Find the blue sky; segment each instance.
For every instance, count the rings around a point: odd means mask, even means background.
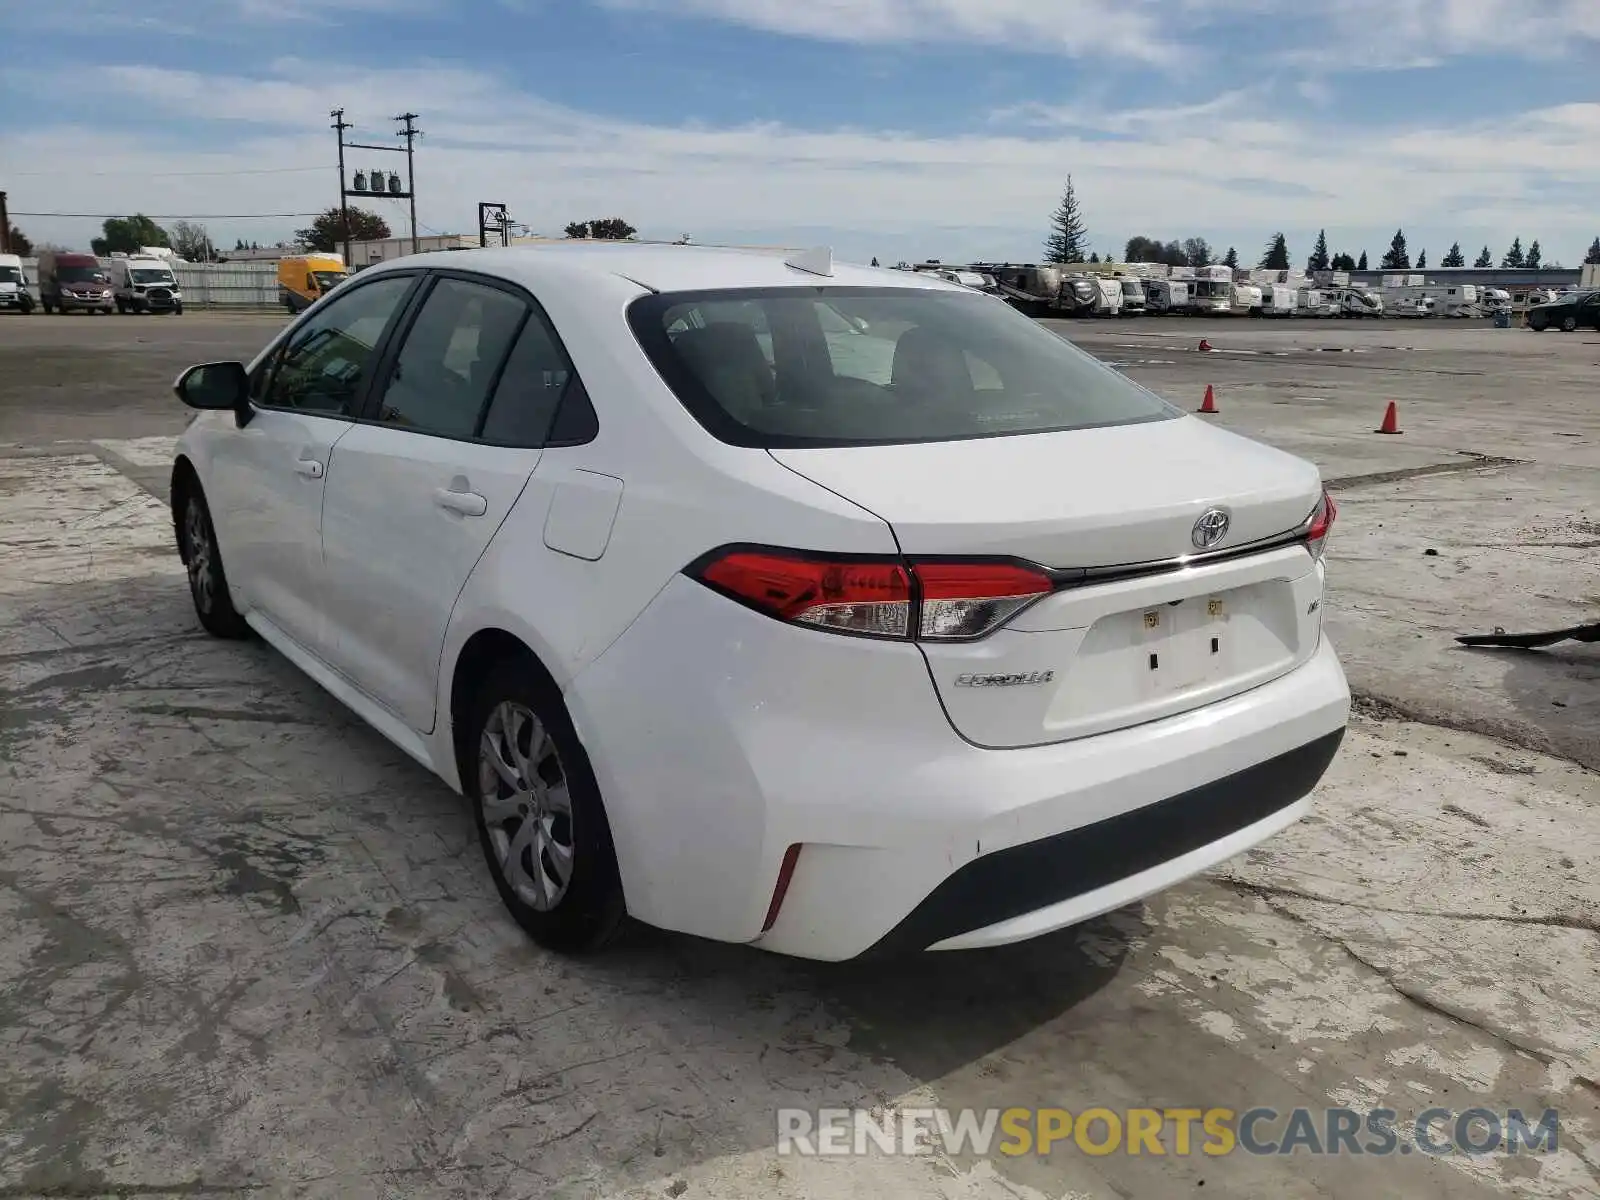
[[[389,116],[408,108],[420,114],[419,217],[425,233],[473,230],[478,200],[504,201],[533,231],[556,233],[571,219],[622,214],[649,237],[796,245],[827,242],[848,258],[1035,258],[1065,175],[1073,174],[1096,251],[1119,250],[1128,236],[1202,237],[1251,259],[1280,228],[1299,261],[1324,227],[1334,248],[1380,255],[1397,226],[1435,264],[1456,239],[1469,254],[1539,238],[1546,258],[1575,264],[1600,230],[1599,0],[362,0],[66,0],[53,6],[10,4],[3,19],[13,66],[0,79],[0,160],[14,213],[146,212],[204,217],[215,239],[275,241],[306,221],[288,214],[322,210],[338,199],[328,110],[344,106],[362,141],[391,142]],[[85,245],[96,220],[28,215],[16,220],[34,238]],[[398,157],[364,154],[351,165],[397,165]],[[402,206],[384,204],[385,217],[401,233]]]

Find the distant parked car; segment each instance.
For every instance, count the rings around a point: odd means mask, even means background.
[[[33,298],[27,287],[20,256],[3,253],[0,257],[0,310],[19,311],[24,314],[32,313],[34,305]]]
[[[74,310],[110,314],[114,309],[114,292],[110,276],[95,255],[75,252],[58,252],[46,250],[38,256],[38,268],[41,305],[46,314],[56,311],[64,313]]]
[[[1582,292],[1574,292],[1532,308],[1528,314],[1528,327],[1535,331],[1541,332],[1549,328],[1557,328],[1564,332],[1571,332],[1586,326],[1600,331],[1600,289]]]

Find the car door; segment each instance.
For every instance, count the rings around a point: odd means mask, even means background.
[[[246,610],[270,622],[296,643],[323,657],[328,645],[322,611],[321,513],[333,447],[348,431],[365,395],[383,342],[419,278],[414,272],[375,278],[307,317],[290,330],[252,379],[252,419],[215,444],[205,483],[214,513],[220,513],[218,533],[231,581],[243,594]]]
[[[438,662],[452,609],[469,576],[532,474],[571,368],[553,330],[527,294],[510,285],[456,271],[434,277],[410,324],[388,353],[362,421],[339,441],[324,503],[323,532],[335,668],[415,731],[430,732],[434,723]]]

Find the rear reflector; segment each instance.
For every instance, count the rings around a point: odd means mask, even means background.
[[[801,848],[800,844],[791,844],[787,849],[780,865],[779,874],[762,929],[762,933],[768,933],[775,923],[794,873]]]
[[[689,573],[732,598],[779,619],[838,632],[890,639],[969,640],[989,633],[1054,587],[1048,574],[1008,561],[964,560],[926,560],[907,564],[892,558],[848,560],[785,550],[739,549],[713,555]]]

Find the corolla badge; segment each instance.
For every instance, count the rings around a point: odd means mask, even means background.
[[[1230,527],[1231,517],[1225,509],[1214,508],[1203,513],[1193,526],[1191,537],[1193,545],[1198,549],[1204,550],[1214,547],[1225,537]]]

